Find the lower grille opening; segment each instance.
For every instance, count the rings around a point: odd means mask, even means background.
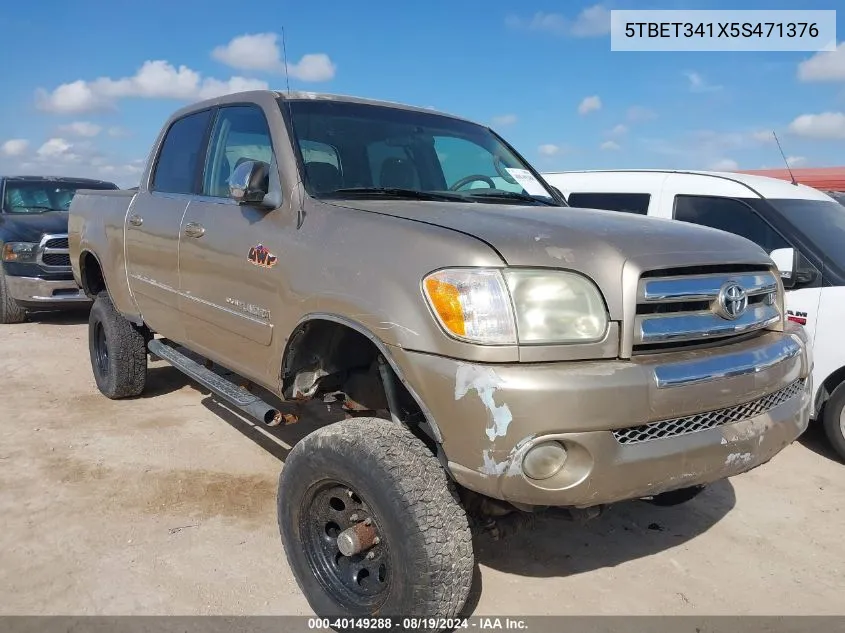
[[[680,436],[738,422],[767,412],[801,393],[805,389],[806,379],[799,379],[780,390],[743,404],[721,409],[668,420],[660,421],[634,427],[614,430],[613,435],[620,444],[627,445]]]

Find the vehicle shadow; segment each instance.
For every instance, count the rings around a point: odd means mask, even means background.
[[[26,321],[32,323],[60,325],[79,325],[88,323],[90,308],[85,307],[55,311],[28,311],[26,315]]]
[[[806,448],[817,454],[841,465],[842,461],[831,446],[823,427],[821,421],[813,421],[809,426],[805,432],[799,437],[797,441]]]
[[[509,574],[542,578],[573,576],[649,556],[678,546],[704,533],[726,516],[736,503],[734,488],[728,479],[713,484],[692,501],[673,507],[658,507],[642,501],[633,501],[614,504],[602,515],[585,523],[569,520],[553,513],[538,515],[534,525],[501,541],[495,541],[487,535],[476,538],[476,556],[479,564]]]

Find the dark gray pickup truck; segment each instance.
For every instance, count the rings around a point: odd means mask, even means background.
[[[69,260],[67,231],[68,217],[67,210],[76,191],[81,188],[91,190],[118,189],[114,183],[97,180],[55,177],[22,176],[18,177],[0,177],[0,251],[2,258],[0,265],[0,323],[16,323],[24,320],[28,309],[52,309],[90,304],[88,297],[80,290],[73,277]]]

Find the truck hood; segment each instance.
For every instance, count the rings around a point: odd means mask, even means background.
[[[638,275],[643,271],[688,266],[701,266],[727,263],[772,266],[771,259],[759,246],[744,238],[720,231],[683,222],[611,211],[562,207],[472,203],[468,204],[395,200],[344,200],[337,205],[434,225],[458,231],[482,240],[496,250],[508,265],[562,268],[580,272],[593,279],[603,291],[612,315],[621,315],[622,305],[614,298],[621,298],[623,276]]]
[[[39,242],[44,234],[65,234],[68,230],[68,213],[63,211],[26,214],[14,214],[0,213],[0,238],[4,241]]]

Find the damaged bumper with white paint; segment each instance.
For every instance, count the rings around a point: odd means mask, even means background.
[[[769,332],[749,340],[720,347],[666,355],[654,354],[623,360],[498,364],[475,364],[394,348],[394,357],[410,385],[425,403],[442,436],[449,469],[458,483],[481,494],[515,503],[542,506],[589,507],[707,483],[742,473],[770,460],[807,428],[811,402],[811,359],[804,331],[792,328],[785,332]],[[562,467],[546,479],[533,479],[526,474],[523,461],[530,450],[547,442],[557,442],[566,450]]]

